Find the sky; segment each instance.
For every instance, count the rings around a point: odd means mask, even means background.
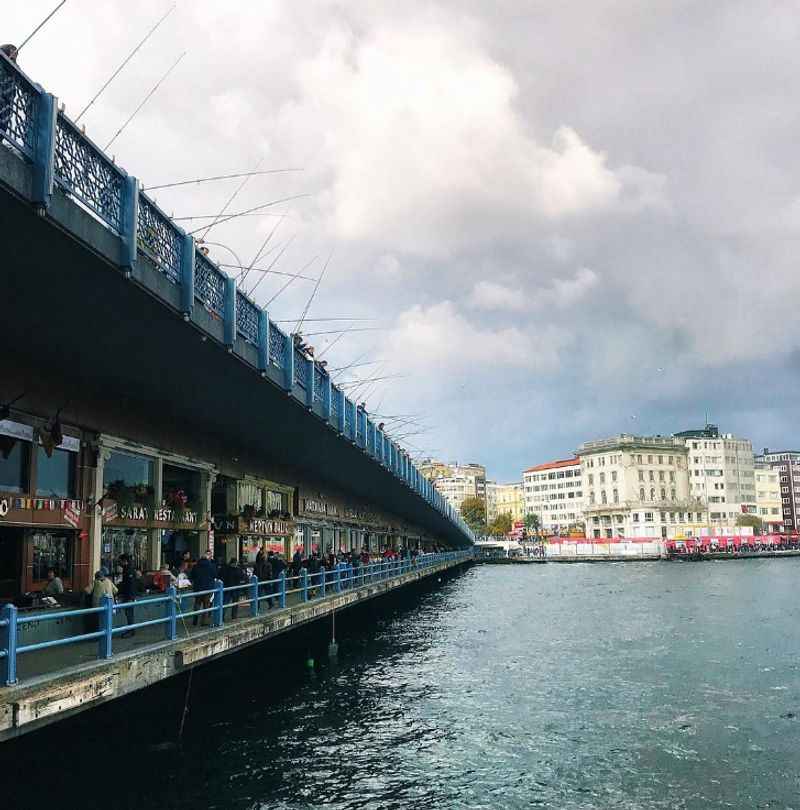
[[[800,289],[800,161],[795,160],[800,126],[800,9],[797,2],[691,2],[684,0],[381,2],[183,0],[81,119],[89,136],[103,147],[180,55],[187,54],[108,150],[144,186],[253,170],[294,169],[250,178],[227,210],[240,211],[296,195],[300,197],[221,224],[204,234],[215,261],[250,266],[272,232],[256,267],[316,277],[327,267],[303,323],[303,332],[339,378],[413,453],[486,464],[490,478],[512,482],[529,466],[572,454],[581,442],[621,433],[666,434],[713,422],[760,447],[796,446],[800,328],[795,317]],[[70,0],[20,54],[19,65],[76,116],[169,6],[170,1]],[[294,329],[315,288],[312,282],[262,273],[252,270],[242,284],[285,330]],[[242,181],[230,180],[149,192],[175,217],[215,216]],[[19,43],[54,6],[55,0],[6,0],[0,12],[0,39]],[[181,220],[188,231],[213,220]]]

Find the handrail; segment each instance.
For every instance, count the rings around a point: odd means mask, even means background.
[[[126,632],[165,624],[165,640],[174,641],[178,638],[177,620],[206,615],[212,615],[214,629],[225,625],[225,610],[250,606],[250,618],[259,616],[261,602],[268,600],[276,600],[278,609],[286,608],[286,595],[298,593],[301,603],[318,600],[358,587],[365,587],[377,581],[384,581],[410,572],[429,569],[441,563],[472,558],[473,552],[469,550],[427,554],[393,560],[384,560],[356,566],[342,562],[327,570],[323,567],[311,574],[304,568],[287,576],[285,571],[277,578],[260,581],[254,576],[246,583],[226,587],[218,578],[211,589],[179,593],[173,585],[165,595],[115,603],[109,596],[103,596],[101,605],[95,607],[37,613],[19,617],[15,605],[5,605],[0,611],[0,687],[17,683],[17,657],[23,654],[90,640],[98,640],[98,660],[113,657],[113,638]],[[28,623],[84,616],[98,616],[98,629],[70,636],[22,645],[17,644],[19,627]],[[114,626],[114,615],[124,613],[129,620],[139,608],[164,604],[164,616]],[[210,607],[183,610],[183,601],[212,595],[214,599]],[[225,594],[249,590],[249,599],[225,601]],[[289,583],[297,583],[297,588],[287,588]],[[261,592],[269,587],[269,593]]]
[[[233,352],[237,337],[258,349],[257,371],[266,376],[268,368],[281,386],[397,478],[461,532],[468,542],[474,542],[474,536],[459,515],[442,509],[433,487],[411,462],[407,471],[397,464],[397,447],[364,425],[353,403],[332,386],[330,401],[326,401],[329,380],[325,372],[295,346],[293,336],[284,334],[247,295],[236,289],[231,278],[194,246],[194,240],[141,189],[137,180],[126,172],[58,108],[57,99],[28,78],[16,65],[0,53],[0,142],[6,142],[34,168],[29,198],[46,214],[56,186],[121,239],[120,267],[129,273],[142,255],[179,291],[179,296],[158,292],[175,307],[177,298],[183,315],[190,320],[196,302],[224,325],[224,344]],[[254,366],[251,352],[243,360]]]

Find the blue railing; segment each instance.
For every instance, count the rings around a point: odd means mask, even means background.
[[[474,553],[470,550],[428,554],[355,566],[343,562],[328,570],[323,567],[317,572],[309,573],[305,568],[294,574],[282,572],[279,578],[260,581],[253,575],[246,584],[224,587],[220,580],[215,580],[212,589],[179,593],[173,585],[163,596],[141,598],[135,601],[114,603],[111,597],[105,596],[97,607],[19,615],[16,606],[7,603],[0,611],[0,687],[17,683],[17,665],[19,656],[38,651],[89,641],[97,641],[97,659],[108,659],[114,656],[113,637],[149,627],[164,626],[164,639],[174,641],[183,635],[190,636],[186,619],[200,617],[202,625],[207,616],[213,628],[222,628],[226,621],[226,612],[230,621],[237,620],[239,608],[247,609],[246,617],[257,618],[265,601],[268,608],[286,609],[288,596],[297,595],[299,603],[303,603],[393,578],[415,571],[424,571],[440,564],[471,559]],[[97,629],[75,635],[27,644],[19,644],[19,630],[27,624],[88,616],[96,617]],[[151,619],[135,621],[136,611],[146,607],[149,611],[161,605],[162,615]],[[126,624],[115,623],[115,617],[125,613]],[[184,607],[189,600],[193,600],[192,610]]]
[[[157,268],[161,272],[174,284],[180,283],[180,271],[182,255],[182,235],[161,209],[144,194],[140,192],[138,204],[137,245],[138,251],[148,256]]]
[[[294,348],[294,383],[304,389],[306,388],[306,366],[307,362],[305,355],[298,348]]]
[[[213,263],[197,250],[195,257],[195,281],[194,286],[195,298],[200,301],[207,310],[222,319],[224,311],[225,275],[215,267]]]
[[[313,394],[314,402],[322,403],[324,398],[324,392],[325,388],[326,376],[319,366],[315,362],[314,367],[314,387]]]
[[[243,294],[237,291],[236,317],[237,327],[237,333],[247,342],[253,345],[258,345],[258,330],[259,308],[253,303]]]
[[[140,255],[145,256],[170,282],[180,288],[180,305],[184,316],[190,317],[195,301],[224,323],[224,342],[232,350],[237,334],[246,342],[259,347],[259,372],[265,364],[285,371],[280,384],[290,391],[295,384],[308,394],[308,360],[273,323],[269,322],[266,346],[259,346],[259,308],[239,291],[233,300],[225,300],[230,278],[201,252],[192,247],[193,241],[139,187],[137,182],[118,166],[62,113],[57,112],[55,97],[45,92],[4,56],[0,54],[0,140],[8,143],[33,166],[30,200],[46,211],[49,207],[54,184],[121,238],[120,265],[131,270]],[[343,416],[335,396],[331,398],[331,417],[348,438],[355,439],[373,455],[386,460],[385,449],[362,437],[363,425],[356,425],[353,403],[346,402]],[[412,489],[430,502],[426,484],[413,467]],[[443,512],[470,542],[475,538],[459,517]],[[315,369],[313,402],[323,401],[323,379]],[[293,365],[293,374],[288,373],[288,365]],[[185,254],[194,249],[193,257]],[[293,356],[286,351],[291,345]]]
[[[9,61],[0,56],[0,142],[4,139],[16,147],[27,157],[32,160],[36,143],[36,122],[38,111],[39,92],[35,85],[23,74],[14,68]]]
[[[269,340],[268,351],[270,364],[282,369],[285,365],[286,337],[274,323],[270,322],[269,327]]]
[[[335,423],[338,423],[339,413],[339,395],[338,397],[339,390],[332,383],[331,388],[331,401],[330,405],[331,409],[331,416]]]

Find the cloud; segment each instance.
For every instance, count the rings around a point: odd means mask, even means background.
[[[519,313],[552,309],[564,310],[576,306],[599,283],[599,276],[589,268],[580,268],[573,277],[561,278],[556,276],[546,287],[527,290],[510,287],[497,282],[480,280],[473,288],[467,300],[467,304],[474,309],[490,311],[503,311],[511,313]]]
[[[513,289],[498,283],[482,280],[477,283],[473,289],[468,300],[468,305],[475,309],[490,310],[503,310],[511,312],[522,312],[528,309],[525,296],[521,289]]]

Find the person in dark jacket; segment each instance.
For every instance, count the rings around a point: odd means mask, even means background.
[[[223,566],[221,574],[222,581],[225,588],[233,587],[245,584],[246,580],[246,575],[243,569],[239,564],[236,558],[231,558],[227,564]],[[232,604],[231,615],[232,619],[238,619],[238,603],[244,596],[244,589],[237,589],[239,590],[226,592],[224,602]]]
[[[212,559],[212,553],[210,550],[191,568],[190,577],[194,591],[205,591],[213,589],[215,580],[217,576],[217,568]],[[208,609],[211,605],[211,594],[206,593],[195,597],[194,610]],[[210,623],[210,613],[202,613],[201,627]],[[193,625],[197,626],[200,616],[196,614],[193,618]]]
[[[137,587],[135,571],[131,558],[126,554],[122,554],[119,558],[119,562],[122,572],[118,590],[118,597],[120,602],[131,603],[135,601],[137,594]],[[135,622],[134,609],[132,606],[124,608],[127,624],[132,626]],[[135,629],[129,629],[121,634],[121,638],[131,637],[136,633]]]

